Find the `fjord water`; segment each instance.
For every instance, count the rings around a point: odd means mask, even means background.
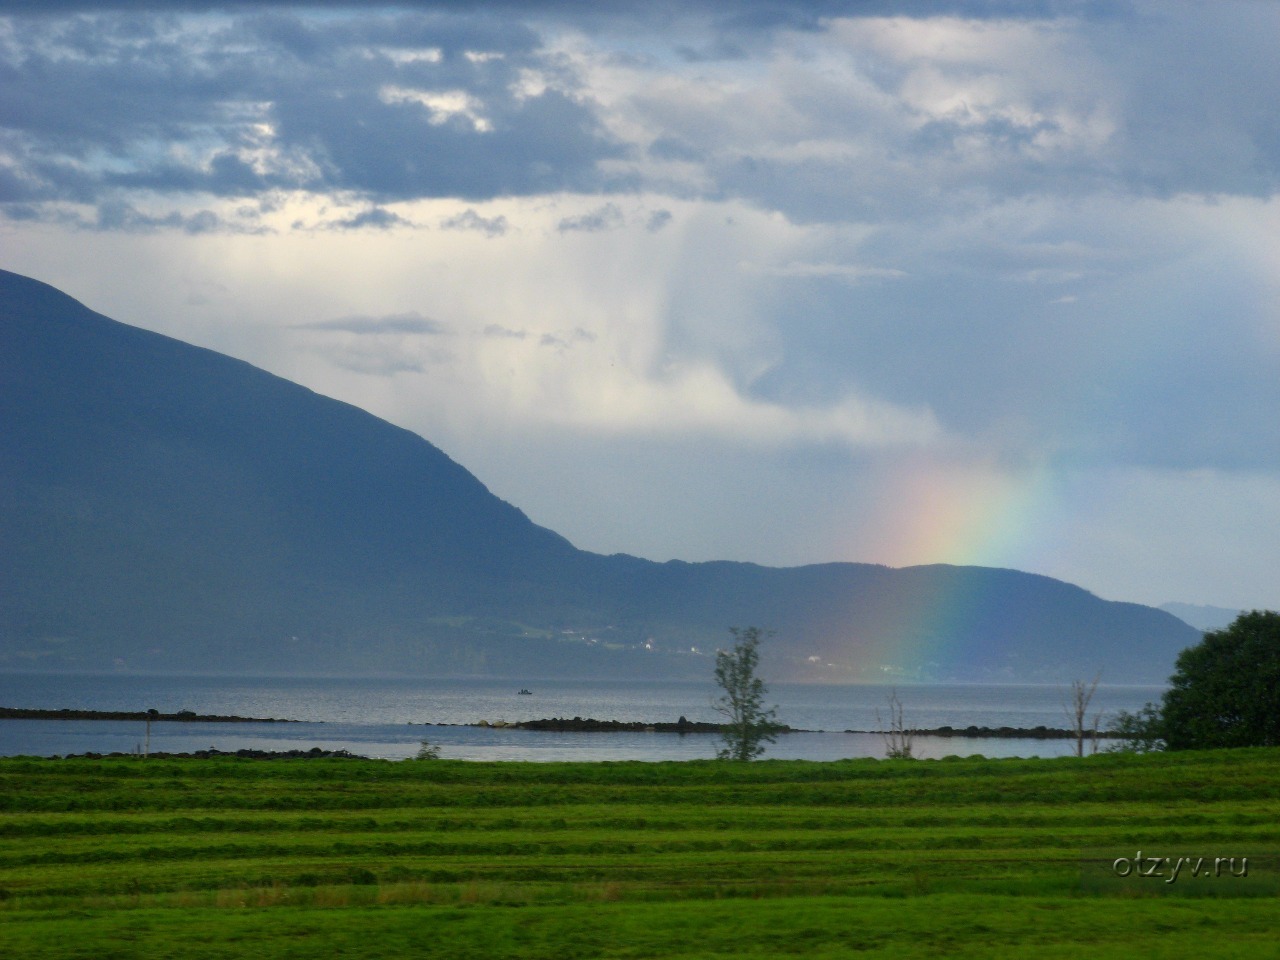
[[[151,724],[150,751],[339,749],[372,757],[402,759],[413,755],[424,738],[440,746],[444,757],[480,760],[649,760],[706,758],[715,755],[715,735],[653,733],[558,733],[472,726],[481,722],[516,721],[558,717],[651,722],[719,720],[712,705],[717,692],[712,683],[674,682],[379,678],[265,678],[39,674],[0,674],[0,706],[43,709],[180,712],[300,721],[292,723],[159,722]],[[909,727],[1066,727],[1066,685],[961,684],[833,685],[775,683],[768,690],[781,722],[808,732],[785,735],[766,752],[768,757],[823,760],[884,754],[884,740],[875,731],[889,723],[888,698],[895,690]],[[140,721],[0,720],[0,755],[60,755],[89,752],[132,752],[142,748],[146,732]],[[916,737],[915,754],[924,757],[978,754],[989,756],[1053,756],[1071,752],[1074,746],[1065,740]],[[1090,713],[1106,717],[1160,698],[1162,686],[1099,685]]]

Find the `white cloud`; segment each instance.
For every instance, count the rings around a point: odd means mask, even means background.
[[[797,407],[755,400],[743,395],[722,370],[707,364],[672,364],[656,375],[639,369],[603,365],[604,356],[625,352],[630,344],[593,343],[568,359],[558,353],[540,356],[535,345],[520,340],[490,341],[490,349],[477,359],[481,372],[473,388],[485,391],[509,417],[516,411],[533,426],[548,426],[613,436],[703,436],[767,447],[831,443],[855,451],[869,448],[934,445],[942,440],[940,428],[929,411],[900,408],[889,403],[850,396],[824,407]]]
[[[371,56],[379,56],[387,58],[397,65],[417,64],[422,63],[437,64],[443,61],[443,51],[438,47],[431,47],[419,49],[407,49],[384,47],[379,47],[369,51]]]
[[[387,84],[378,91],[380,101],[387,104],[416,103],[425,108],[429,116],[429,124],[440,125],[455,117],[465,118],[476,132],[485,133],[492,132],[493,124],[483,113],[484,105],[478,98],[463,90],[453,90],[435,91],[411,89]]]
[[[748,272],[768,275],[781,278],[811,279],[816,278],[833,278],[852,283],[875,279],[896,279],[908,275],[902,270],[891,268],[861,265],[823,262],[803,262],[792,261],[778,265],[764,265],[747,262],[741,264],[742,269]]]

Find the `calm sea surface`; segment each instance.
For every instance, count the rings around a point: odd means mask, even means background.
[[[0,674],[0,707],[178,712],[300,720],[289,724],[157,722],[151,725],[151,751],[182,752],[213,747],[222,750],[344,749],[370,757],[402,759],[413,755],[424,738],[440,746],[443,757],[479,760],[648,760],[709,758],[715,755],[716,735],[652,733],[556,733],[475,727],[469,724],[559,717],[654,722],[719,720],[711,704],[718,693],[711,682],[573,681],[214,677]],[[888,718],[887,697],[896,689],[908,727],[1069,727],[1065,709],[1066,687],[1043,685],[820,685],[776,683],[768,689],[782,723],[811,732],[782,735],[765,756],[819,760],[884,755],[884,740],[875,732]],[[50,756],[89,752],[132,752],[142,746],[146,731],[142,722],[26,720],[0,720],[0,755]],[[914,753],[925,758],[979,753],[991,757],[1061,755],[1073,749],[1067,741],[917,737]],[[1099,686],[1090,711],[1113,715],[1119,709],[1134,711],[1163,694],[1159,686]],[[533,695],[517,694],[525,686]]]

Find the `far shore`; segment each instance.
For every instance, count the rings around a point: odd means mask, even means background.
[[[574,717],[522,721],[484,720],[459,726],[496,729],[514,729],[553,732],[646,732],[687,734],[717,734],[721,732],[721,724],[690,721],[683,717],[674,722],[624,721]],[[0,707],[0,719],[84,720],[95,721],[215,722],[220,723],[295,723],[299,720],[199,714],[186,710],[170,713],[135,711],[56,710]],[[901,735],[981,739],[1074,739],[1079,734],[1071,729],[1040,726],[1030,728],[973,726],[958,728],[944,725],[938,728],[901,730]],[[882,730],[811,731],[783,725],[776,731],[780,734],[826,732],[854,734],[885,734]],[[1101,730],[1084,732],[1085,739],[1119,737],[1119,732]]]
[[[545,719],[526,721],[480,721],[465,726],[485,728],[534,730],[558,732],[652,732],[686,734],[703,733],[719,734],[721,730],[721,724],[689,721],[682,717],[677,722],[635,722],[574,717]],[[971,726],[961,728],[948,726],[926,729],[913,729],[901,731],[899,735],[972,738],[979,739],[1075,739],[1078,735],[1073,730],[1040,726],[1030,728]],[[780,734],[796,733],[839,732],[851,734],[886,734],[881,730],[812,731],[783,725],[775,731]],[[1110,731],[1085,731],[1085,739],[1115,737],[1120,735]]]
[[[298,721],[275,718],[260,718],[220,715],[197,714],[191,711],[183,710],[173,713],[165,713],[145,711],[109,711],[58,709],[39,709],[0,707],[0,719],[90,720],[117,721],[146,721],[191,722],[246,723],[289,723]]]

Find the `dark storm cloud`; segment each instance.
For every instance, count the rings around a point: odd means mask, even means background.
[[[482,233],[489,237],[495,237],[505,235],[509,228],[509,222],[504,215],[490,218],[486,218],[480,215],[473,209],[467,209],[461,213],[440,222],[440,229],[453,230],[473,231]]]
[[[1125,9],[1130,5],[1122,0],[804,0],[746,0],[730,3],[717,0],[618,0],[607,5],[608,16],[627,14],[668,19],[681,12],[708,12],[752,26],[811,23],[831,16],[950,15],[973,17],[1035,17],[1090,14],[1095,16]],[[378,4],[361,3],[354,0],[207,0],[0,0],[0,13],[28,14],[57,14],[106,10],[129,11],[204,12],[232,10],[292,9],[341,10],[380,8],[465,12],[488,11],[529,14],[532,5],[516,0],[399,0]],[[602,12],[598,0],[546,0],[535,5],[538,15],[586,17]]]
[[[581,328],[576,328],[572,331],[562,335],[546,333],[541,336],[538,342],[539,346],[554,348],[560,350],[566,350],[570,348],[576,343],[591,343],[597,339],[596,335]]]
[[[87,212],[58,210],[51,215],[38,207],[19,204],[6,207],[5,215],[14,221],[50,220],[64,226],[85,230],[118,233],[144,233],[178,230],[190,235],[216,233],[261,234],[270,232],[252,217],[239,216],[230,220],[211,210],[156,212],[141,210],[124,199],[105,199]]]
[[[286,185],[287,181],[275,176],[265,176],[259,173],[249,164],[229,153],[221,153],[211,157],[201,169],[175,163],[161,163],[149,168],[124,173],[104,172],[95,180],[100,186],[147,190],[162,193],[207,193],[219,196],[242,196],[254,194],[274,186]]]
[[[649,232],[654,233],[659,232],[672,221],[673,217],[672,213],[664,208],[651,213],[646,223],[646,228]]]
[[[367,228],[388,229],[398,226],[412,226],[412,223],[399,215],[385,209],[377,207],[357,213],[350,217],[331,222],[326,225],[329,229],[344,230],[358,230]]]
[[[361,334],[395,334],[440,335],[449,333],[447,326],[439,321],[414,313],[406,313],[377,317],[355,316],[296,324],[292,325],[294,329]]]
[[[598,189],[604,184],[596,163],[623,153],[604,133],[589,107],[554,84],[526,93],[518,86],[525,70],[557,82],[565,80],[557,65],[539,53],[537,37],[524,26],[494,19],[396,12],[313,22],[281,12],[228,21],[126,16],[14,19],[0,46],[0,144],[11,159],[0,171],[0,199],[28,204],[43,200],[90,202],[127,191],[236,197],[280,188],[349,193],[377,200],[448,196],[479,199],[555,190]]]
[[[423,373],[426,367],[423,361],[402,354],[393,347],[366,351],[353,350],[349,345],[320,345],[313,348],[314,352],[336,367],[363,375],[389,378],[402,373],[412,374]]]
[[[705,154],[686,142],[672,137],[659,137],[650,144],[648,153],[656,159],[690,162],[697,162],[705,159]]]
[[[431,123],[427,108],[412,102],[386,102],[375,89],[346,90],[330,89],[301,92],[277,103],[272,115],[278,120],[281,140],[292,145],[313,144],[311,155],[324,172],[306,186],[312,189],[345,189],[380,198],[456,197],[476,200],[570,189],[592,189],[604,183],[595,168],[595,161],[620,152],[606,144],[589,111],[560,93],[550,90],[511,109],[505,116],[494,111],[492,132],[478,131],[468,117],[456,116]]]
[[[557,230],[562,233],[571,232],[596,232],[615,228],[623,225],[624,217],[619,207],[612,203],[608,203],[591,212],[573,217],[562,218],[557,225]]]
[[[483,329],[483,336],[490,338],[513,339],[522,340],[526,339],[529,335],[527,331],[507,328],[497,324],[489,324]]]
[[[404,3],[375,8],[339,3],[205,3],[29,4],[0,0],[0,11],[20,12],[0,37],[0,157],[0,202],[32,207],[42,201],[96,202],[132,192],[242,198],[286,189],[349,194],[378,203],[445,196],[474,201],[563,191],[602,192],[655,188],[687,196],[688,189],[646,181],[642,158],[697,167],[703,197],[744,199],[802,221],[916,217],[953,208],[976,210],[1003,197],[1048,194],[1071,197],[1109,190],[1171,196],[1182,192],[1266,195],[1280,187],[1280,126],[1273,122],[1272,92],[1280,87],[1280,61],[1269,55],[1275,9],[1172,28],[1155,13],[1122,17],[1123,4],[1064,2],[864,2],[610,5],[606,11],[587,3],[516,4]],[[646,143],[618,143],[571,61],[543,49],[540,31],[558,18],[578,29],[626,35],[629,22],[677,57],[696,49],[718,57],[767,56],[767,36],[830,16],[1062,17],[1072,37],[1095,51],[1110,73],[1069,103],[1031,89],[1009,106],[1038,116],[1014,121],[1016,113],[922,116],[903,104],[901,87],[910,67],[864,51],[855,62],[874,97],[821,77],[776,91],[777,98],[729,105],[708,117],[638,90],[634,98],[652,135]],[[1105,142],[1043,149],[1039,141],[1067,143],[1093,107],[1110,112],[1116,126]],[[759,116],[758,127],[726,136],[724,116]],[[857,150],[804,153],[796,143],[856,144]],[[946,78],[960,84],[988,67],[969,63]],[[561,229],[600,229],[610,224],[581,217]],[[1006,64],[989,68],[989,79],[1005,83]],[[54,16],[106,7],[119,14]],[[218,16],[178,15],[175,11],[218,11]],[[789,119],[771,128],[779,110]]]
[[[450,363],[451,354],[435,345],[443,339],[446,343],[453,332],[447,324],[415,312],[378,316],[350,316],[291,324],[291,329],[303,332],[307,351],[322,357],[335,367],[368,376],[393,377],[398,374],[423,372],[429,364]]]

